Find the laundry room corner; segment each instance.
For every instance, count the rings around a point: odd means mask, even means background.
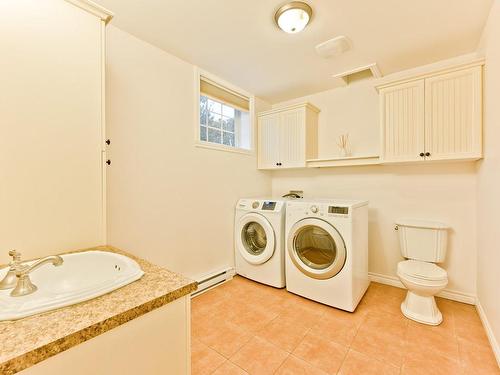
[[[500,251],[498,246],[500,194],[500,0],[351,1],[347,0],[184,1],[170,0],[0,0],[0,175],[0,375],[306,375],[500,375]]]

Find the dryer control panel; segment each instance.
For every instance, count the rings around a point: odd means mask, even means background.
[[[336,204],[336,202],[323,202],[318,200],[309,202],[305,201],[299,202],[288,202],[287,208],[288,216],[292,216],[299,212],[307,216],[327,217],[350,218],[353,209],[350,206],[341,204]]]
[[[349,213],[349,209],[348,207],[330,206],[328,208],[328,213],[333,214],[348,215]]]

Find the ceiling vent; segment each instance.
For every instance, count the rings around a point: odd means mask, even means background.
[[[324,58],[328,58],[339,55],[351,49],[352,44],[347,37],[343,36],[340,36],[333,38],[317,45],[315,48],[318,55]]]
[[[342,86],[346,86],[354,82],[366,79],[373,78],[381,78],[382,75],[376,63],[371,64],[355,68],[345,72],[337,74],[332,75],[332,78],[337,79]]]

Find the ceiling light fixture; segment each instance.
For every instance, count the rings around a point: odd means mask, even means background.
[[[301,31],[306,27],[310,20],[312,15],[312,8],[307,4],[303,2],[297,1],[293,1],[286,4],[279,8],[275,14],[275,21],[279,28],[288,33],[297,33]]]

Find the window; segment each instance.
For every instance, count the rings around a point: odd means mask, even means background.
[[[252,138],[250,108],[250,98],[225,88],[209,80],[204,77],[200,77],[199,114],[199,142],[221,147],[248,150],[252,149]]]

